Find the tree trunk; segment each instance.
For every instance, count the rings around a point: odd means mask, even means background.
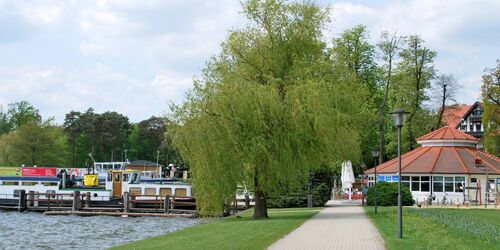
[[[446,101],[446,84],[444,84],[443,89],[442,103],[440,112],[439,113],[436,125],[436,129],[440,128],[442,119],[444,112]]]
[[[268,218],[267,207],[267,200],[266,196],[264,192],[259,190],[256,190],[254,195],[255,205],[254,210],[253,219],[257,219]]]
[[[259,170],[257,165],[255,168],[254,182],[255,190],[254,196],[255,204],[254,210],[253,219],[257,219],[268,218],[267,207],[267,198],[265,193],[261,190],[259,182]]]

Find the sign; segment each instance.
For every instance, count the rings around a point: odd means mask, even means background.
[[[391,180],[391,176],[385,176],[385,181],[390,182]]]
[[[385,176],[378,176],[378,181],[384,182],[385,180]]]
[[[56,168],[22,168],[22,176],[35,176],[46,177],[50,176],[53,177],[57,176],[57,172]]]
[[[399,180],[399,176],[392,176],[392,181],[394,182],[398,182]]]
[[[0,176],[21,176],[21,168],[19,167],[0,167]]]

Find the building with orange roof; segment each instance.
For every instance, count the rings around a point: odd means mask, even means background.
[[[486,193],[495,193],[499,191],[500,177],[500,159],[476,148],[480,140],[463,131],[446,126],[417,138],[417,142],[422,146],[402,155],[402,165],[401,163],[402,184],[409,187],[416,201],[423,201],[430,195],[435,195],[439,201],[446,193],[449,200],[463,202],[466,197],[470,200],[480,200],[479,197],[485,197]],[[369,185],[373,185],[376,177],[378,181],[398,182],[398,159],[396,158],[377,166],[377,176],[375,176],[375,167],[367,170]]]
[[[476,102],[471,105],[456,105],[447,107],[444,111],[442,121],[445,125],[465,132],[480,139],[483,137],[484,131],[484,127],[482,123],[482,115],[484,111],[482,103]],[[480,142],[480,147],[482,145]]]

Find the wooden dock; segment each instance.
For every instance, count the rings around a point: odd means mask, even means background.
[[[151,217],[161,217],[168,218],[181,216],[182,217],[192,218],[197,216],[196,201],[194,197],[186,196],[173,196],[167,195],[163,196],[155,195],[133,195],[126,192],[121,199],[110,199],[110,201],[92,201],[90,192],[82,193],[78,191],[63,194],[51,193],[25,192],[25,190],[19,190],[19,198],[16,204],[0,206],[0,209],[9,210],[16,210],[20,212],[29,211],[43,212],[47,215],[69,215],[92,216],[105,215],[109,216],[136,217],[146,216]]]

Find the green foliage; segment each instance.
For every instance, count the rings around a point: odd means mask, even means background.
[[[367,205],[374,205],[375,195],[377,198],[377,206],[396,206],[398,202],[398,183],[394,182],[378,182],[376,186],[369,188],[367,195]],[[411,192],[408,187],[401,185],[402,205],[405,206],[410,206],[414,204],[414,200],[413,200]]]
[[[178,124],[172,127],[174,145],[178,146],[183,156],[190,162],[195,190],[204,190],[196,193],[201,211],[221,211],[224,199],[234,194],[238,185],[243,183],[252,187],[254,192],[274,193],[285,186],[300,186],[307,177],[309,170],[345,159],[359,159],[358,124],[360,90],[364,87],[345,75],[344,69],[333,68],[320,32],[328,20],[327,11],[312,3],[290,3],[282,1],[249,1],[243,5],[245,15],[253,23],[244,29],[232,31],[222,46],[222,53],[210,61],[204,72],[203,81],[195,82],[195,87],[188,95],[186,102],[173,108],[172,119]]]
[[[21,127],[23,125],[29,123],[39,124],[42,122],[42,118],[40,114],[39,115],[39,110],[26,101],[19,101],[21,102],[13,103],[9,104],[8,113],[9,121],[12,129],[16,129]]]
[[[298,191],[294,192],[285,192],[269,197],[268,202],[268,208],[282,208],[303,207],[307,207],[307,188],[303,188]],[[314,184],[312,189],[313,203],[313,207],[319,207],[323,206],[330,199],[331,193],[331,187],[324,183],[319,183],[315,185]]]
[[[486,151],[497,156],[500,156],[500,86],[500,60],[497,60],[497,66],[494,68],[485,68],[485,75],[483,75],[482,94],[484,112],[483,115],[483,123],[485,128],[484,139],[484,143]]]
[[[62,129],[57,127],[40,125],[32,123],[27,123],[18,128],[17,130],[1,137],[0,150],[1,158],[6,165],[18,165],[25,164],[29,166],[37,165],[38,166],[65,166],[67,163],[67,148],[66,139]]]
[[[500,232],[499,228],[493,224],[478,220],[473,217],[469,216],[464,216],[451,213],[445,209],[409,209],[408,211],[416,214],[422,217],[429,218],[433,220],[446,226],[450,230],[467,234],[469,234],[479,239],[485,240],[491,243],[496,244],[500,244],[500,237],[499,239]],[[484,211],[476,211],[480,213]]]

